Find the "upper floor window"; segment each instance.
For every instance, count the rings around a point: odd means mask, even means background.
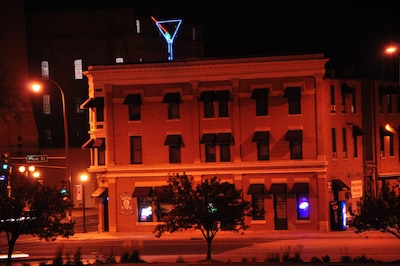
[[[47,61],[42,61],[41,64],[41,76],[44,78],[49,78],[49,62]]]
[[[123,63],[124,61],[125,60],[121,57],[117,57],[115,61],[117,63]]]
[[[176,92],[172,93],[166,93],[162,102],[168,104],[168,119],[179,119],[180,117],[180,103],[182,102],[181,99],[180,94],[179,92]]]
[[[288,100],[288,106],[289,108],[288,113],[291,114],[301,114],[301,88],[299,87],[287,87],[285,90],[284,95]]]
[[[204,118],[210,118],[214,117],[214,108],[215,92],[213,91],[203,91],[200,96],[199,101],[202,101],[204,104]]]
[[[142,137],[140,136],[131,136],[130,139],[130,160],[131,164],[141,164],[142,162]]]
[[[216,137],[215,142],[218,146],[219,144],[220,152],[220,161],[223,162],[227,162],[231,161],[231,150],[230,152],[231,147],[230,146],[234,144],[234,140],[232,134],[230,133],[218,133]]]
[[[253,136],[252,141],[257,143],[257,159],[260,160],[269,160],[269,132],[267,131],[256,131]]]
[[[51,110],[50,95],[43,95],[43,114],[51,114]]]
[[[231,99],[231,95],[229,90],[223,90],[219,91],[216,91],[216,99],[218,102],[218,116],[221,117],[229,117],[229,107],[228,103]]]
[[[215,101],[218,105],[218,117],[229,117],[229,101],[231,101],[231,95],[229,90],[222,90],[218,91],[203,91],[200,96],[199,101],[202,101],[204,104],[204,117],[206,118],[210,118],[215,117],[215,112],[214,105]]]
[[[333,158],[337,158],[337,150],[336,135],[336,129],[334,128],[332,128],[331,131],[332,148],[332,150]]]
[[[386,130],[386,128],[381,126],[380,129],[380,150],[382,158],[384,155],[385,157],[385,139],[389,141],[388,145],[389,147],[389,155],[392,156],[394,155],[394,134],[388,130]]]
[[[131,121],[140,120],[141,118],[141,108],[142,102],[141,95],[139,94],[128,94],[125,98],[123,104],[128,105],[128,109],[129,119]]]
[[[138,19],[137,18],[135,22],[136,28],[136,33],[141,33],[141,21]]]
[[[165,140],[164,145],[170,146],[169,147],[169,162],[172,163],[181,163],[181,147],[184,145],[183,140],[181,135],[168,135]]]
[[[353,137],[353,153],[354,158],[357,158],[358,156],[358,136],[360,136],[364,135],[364,132],[359,126],[353,125],[352,129]]]
[[[82,59],[77,59],[75,60],[74,61],[74,67],[75,79],[83,79],[83,66]]]
[[[207,134],[203,134],[202,139],[201,137],[200,143],[205,145],[205,161],[208,162],[216,162],[216,143],[215,145],[216,134],[214,133],[209,133]]]
[[[252,93],[251,99],[253,99],[255,100],[256,108],[256,116],[264,116],[268,115],[268,89],[264,89],[260,88],[261,89],[254,89]]]
[[[330,85],[330,102],[331,108],[330,108],[332,113],[335,113],[336,112],[335,97],[335,87],[334,85]]]
[[[341,86],[342,105],[342,113],[346,113],[347,112],[346,107],[346,96],[350,94],[352,98],[351,107],[351,112],[355,112],[355,89],[354,87],[350,87],[348,84],[344,83],[342,83]]]
[[[288,130],[287,135],[286,133],[285,140],[288,141],[289,141],[290,151],[290,159],[302,159],[302,130]]]
[[[343,151],[343,157],[346,158],[348,157],[347,152],[347,132],[346,128],[342,128],[342,135]]]

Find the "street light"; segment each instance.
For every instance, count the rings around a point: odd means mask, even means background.
[[[399,87],[398,91],[400,94],[400,58],[399,47],[395,45],[391,45],[389,46],[385,49],[385,53],[387,54],[394,55],[392,54],[397,54],[399,58],[398,57],[399,71]]]
[[[83,232],[86,233],[86,213],[85,196],[85,183],[88,179],[88,176],[86,174],[82,174],[80,177],[80,178],[82,182],[82,191],[83,209]]]
[[[31,173],[34,178],[35,178],[39,177],[39,173],[35,171],[35,166],[31,165],[28,168],[22,165],[22,166],[19,167],[18,170],[20,173],[24,173],[27,178],[29,177],[29,173]]]
[[[69,151],[69,142],[68,125],[66,109],[65,95],[63,90],[59,84],[55,81],[51,79],[45,78],[43,80],[52,82],[58,89],[61,95],[62,101],[63,124],[64,130],[65,153],[66,167],[66,179],[68,191],[68,197],[70,200],[71,190],[71,177],[70,172]],[[42,87],[40,83],[36,83],[31,85],[34,92],[36,92],[40,91]],[[69,215],[69,220],[71,223],[72,219],[72,211],[70,208]]]

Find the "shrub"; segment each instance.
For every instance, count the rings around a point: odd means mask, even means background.
[[[329,255],[325,255],[322,257],[322,261],[325,262],[330,262],[330,260],[331,260]]]

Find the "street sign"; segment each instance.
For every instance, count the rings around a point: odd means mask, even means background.
[[[48,160],[48,159],[47,155],[27,155],[26,158],[26,162],[28,163],[32,163],[47,162]]]

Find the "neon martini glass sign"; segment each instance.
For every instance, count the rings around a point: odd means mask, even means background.
[[[182,22],[180,19],[172,20],[157,21],[152,15],[151,18],[155,23],[160,32],[164,37],[167,43],[168,49],[168,60],[173,60],[173,43],[176,36],[178,30]],[[172,36],[171,33],[162,25],[176,25],[173,29]]]

